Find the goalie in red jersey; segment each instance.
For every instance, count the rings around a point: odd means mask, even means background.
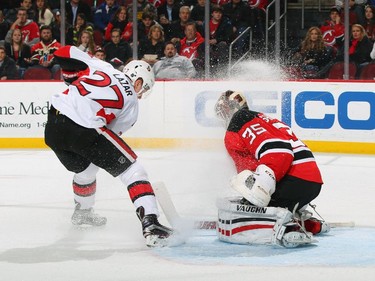
[[[221,95],[215,106],[215,114],[224,121],[227,129],[224,140],[226,149],[233,160],[235,164],[238,174],[231,179],[230,185],[244,197],[240,200],[230,200],[226,203],[219,204],[219,217],[221,210],[223,217],[218,220],[227,221],[233,207],[239,217],[233,216],[228,219],[234,222],[245,213],[257,221],[257,225],[251,224],[237,226],[221,224],[221,230],[224,240],[233,239],[232,234],[252,230],[272,228],[271,237],[277,235],[280,239],[273,237],[272,244],[280,244],[285,247],[288,242],[297,241],[291,246],[296,246],[300,244],[308,244],[312,242],[311,235],[329,231],[329,226],[324,222],[311,217],[311,213],[305,210],[309,203],[319,195],[323,183],[320,171],[310,149],[300,140],[296,136],[288,126],[277,119],[271,118],[262,113],[253,111],[248,107],[245,97],[242,93],[229,90]],[[301,228],[297,231],[291,231],[293,237],[284,243],[282,237],[285,231],[297,229],[294,221]],[[234,240],[231,242],[241,242],[250,243],[243,237],[238,241]],[[240,205],[254,206],[259,208],[244,207]],[[256,240],[260,238],[256,235]]]

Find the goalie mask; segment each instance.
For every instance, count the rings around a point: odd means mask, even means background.
[[[230,121],[232,117],[239,109],[245,105],[247,105],[246,100],[246,99],[243,94],[243,93],[229,90],[223,93],[222,93],[215,105],[215,113],[220,119],[224,121],[226,126],[228,126]]]
[[[137,95],[139,99],[144,98],[146,98],[151,92],[154,85],[155,81],[154,73],[151,66],[146,62],[141,60],[132,60],[124,67],[123,72],[131,81],[134,87],[134,85],[135,81],[140,78],[143,80],[142,88],[137,94]]]

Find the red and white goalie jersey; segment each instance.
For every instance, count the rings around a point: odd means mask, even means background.
[[[132,127],[137,120],[138,116],[138,99],[130,80],[121,72],[113,68],[110,64],[98,59],[94,58],[74,47],[66,48],[67,53],[59,56],[67,57],[79,60],[87,64],[88,68],[78,74],[79,78],[72,83],[67,90],[61,93],[57,93],[52,96],[51,101],[52,105],[58,110],[76,123],[87,128],[99,128],[105,126],[120,135]]]
[[[265,164],[274,171],[277,182],[287,175],[314,182],[323,183],[321,175],[311,151],[303,142],[298,139],[287,125],[276,119],[273,119],[261,113],[249,110],[246,106],[235,113],[231,120],[225,136],[225,145],[228,152],[234,161],[238,172],[240,172],[246,169],[254,171],[258,165]]]

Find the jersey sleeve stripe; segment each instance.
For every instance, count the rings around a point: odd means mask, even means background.
[[[261,143],[257,149],[255,154],[257,158],[258,159],[259,159],[263,156],[269,153],[287,153],[293,155],[293,153],[291,145],[289,141],[285,141],[278,139],[268,139]]]
[[[305,159],[312,159],[314,162],[315,160],[311,151],[309,150],[302,150],[304,151],[299,151],[294,153],[294,161],[297,161]]]

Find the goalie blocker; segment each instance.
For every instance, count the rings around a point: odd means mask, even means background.
[[[317,242],[313,237],[311,233],[306,231],[297,223],[293,220],[293,215],[288,209],[276,207],[259,207],[252,205],[242,204],[240,197],[220,198],[217,202],[218,212],[218,217],[217,232],[219,240],[231,243],[240,244],[266,244],[286,247],[291,248],[306,244]]]

